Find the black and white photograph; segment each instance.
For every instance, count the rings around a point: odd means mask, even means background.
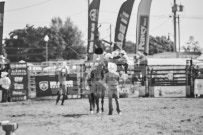
[[[203,135],[203,7],[203,0],[0,0],[0,135]]]

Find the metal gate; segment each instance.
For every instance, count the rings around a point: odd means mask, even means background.
[[[150,64],[146,62],[144,62],[140,65],[136,65],[134,74],[141,77],[140,78],[139,80],[144,88],[144,90],[145,96],[156,97],[187,97],[192,96],[193,92],[194,83],[193,76],[194,72],[193,70],[192,61],[190,60],[182,60],[182,65],[180,62],[180,66],[177,62],[175,63],[171,62],[170,61],[168,65],[167,62],[163,64],[159,61],[157,61],[157,64],[151,63],[153,64]],[[170,59],[159,59],[161,60],[165,60],[166,61]]]
[[[30,98],[34,98],[38,96],[52,96],[56,95],[56,90],[57,90],[59,86],[57,86],[57,71],[56,69],[60,67],[62,65],[63,61],[56,61],[58,62],[53,62],[52,65],[48,65],[45,63],[30,63],[33,64],[29,66],[28,75],[28,80],[29,96]],[[69,98],[80,98],[81,96],[82,91],[81,82],[83,75],[83,65],[81,64],[75,64],[71,63],[66,65],[69,66],[71,71],[70,70],[71,74],[70,73],[67,77],[68,84],[70,82],[69,90],[68,95]],[[44,86],[47,86],[47,88],[41,89],[40,86],[43,82]],[[74,69],[71,67],[75,66]],[[49,68],[52,67],[54,68]]]

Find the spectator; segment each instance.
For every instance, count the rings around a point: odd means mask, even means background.
[[[0,83],[2,91],[2,93],[3,97],[2,102],[7,102],[8,100],[8,95],[9,91],[8,93],[9,89],[9,88],[11,84],[11,80],[7,77],[8,73],[6,72],[2,72],[1,74]]]

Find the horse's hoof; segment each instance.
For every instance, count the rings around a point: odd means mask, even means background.
[[[91,111],[90,110],[90,114],[93,114],[95,112]]]
[[[101,114],[101,111],[98,111],[97,114]]]

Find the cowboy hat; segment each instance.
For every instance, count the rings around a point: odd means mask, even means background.
[[[117,70],[117,65],[115,63],[109,62],[108,63],[108,71],[112,73],[115,73]]]
[[[1,75],[1,77],[6,77],[8,74],[8,72],[2,72]]]

